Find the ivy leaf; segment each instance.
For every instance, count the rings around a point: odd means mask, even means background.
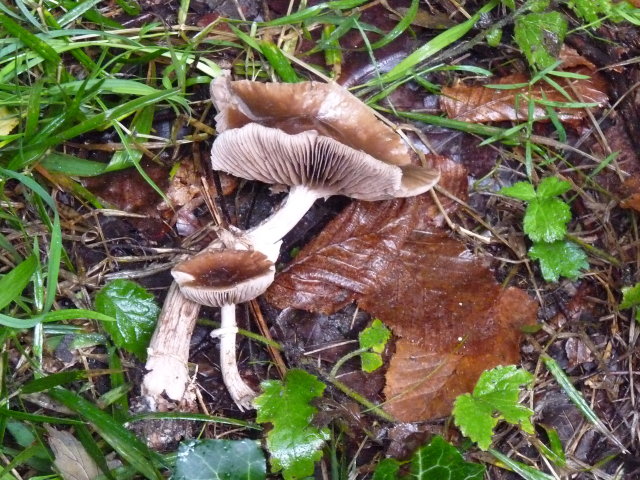
[[[179,447],[173,480],[264,480],[266,476],[266,462],[263,451],[254,440],[236,440],[210,439],[208,440],[192,440],[182,443]]]
[[[416,479],[419,480],[442,479],[459,480],[483,480],[485,469],[483,465],[464,461],[463,457],[458,450],[447,442],[441,436],[437,436],[427,445],[422,447],[415,452],[411,460],[410,474],[406,480]]]
[[[369,349],[377,353],[382,353],[387,343],[391,336],[390,330],[384,325],[382,321],[378,319],[374,319],[371,325],[359,333],[359,343],[361,349]]]
[[[567,20],[560,12],[555,12],[537,13],[530,13],[516,18],[514,29],[514,37],[516,42],[524,54],[530,66],[535,67],[541,70],[547,68],[556,62],[556,58],[564,41],[567,31]]]
[[[396,480],[398,476],[398,473],[402,464],[397,460],[393,458],[383,458],[376,467],[371,480]]]
[[[322,457],[322,447],[329,438],[329,431],[325,428],[320,429],[313,425],[313,417],[318,410],[309,403],[314,399],[321,396],[326,386],[314,376],[302,370],[289,370],[283,382],[276,380],[262,382],[263,393],[255,399],[254,404],[257,410],[257,423],[271,423],[272,427],[267,436],[267,447],[271,456],[271,465],[273,474],[281,471],[285,480],[293,480],[313,475],[314,463]]]
[[[456,424],[465,436],[476,442],[481,449],[487,450],[491,443],[494,428],[501,419],[513,424],[520,425],[523,430],[528,433],[535,433],[530,418],[533,414],[532,410],[518,403],[520,386],[532,383],[533,377],[529,372],[512,366],[499,367],[483,372],[472,393],[458,396],[454,404],[453,415]]]
[[[115,345],[135,355],[140,359],[144,358],[148,344],[152,335],[160,309],[156,303],[154,297],[141,286],[129,280],[119,279],[111,282],[101,289],[96,296],[95,303],[95,310],[115,318],[116,322],[103,322],[103,328],[112,338]]]
[[[510,197],[529,202],[533,200],[537,197],[534,187],[530,182],[517,182],[511,186],[502,188],[499,192],[501,194]]]
[[[562,276],[574,280],[580,275],[581,271],[588,268],[587,255],[579,246],[572,242],[565,240],[560,240],[551,243],[543,242],[538,242],[533,245],[528,252],[528,256],[535,260],[539,260],[542,274],[544,279],[548,282],[556,282]]]
[[[430,443],[419,448],[412,456],[410,460],[410,475],[404,476],[400,480],[428,480],[437,479],[460,480],[482,480],[486,468],[481,464],[466,462],[458,450],[447,442],[440,436],[435,436]],[[377,466],[373,476],[373,480],[398,480],[398,473],[402,463],[394,459],[384,459]]]

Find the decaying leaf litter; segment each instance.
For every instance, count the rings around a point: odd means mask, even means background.
[[[615,24],[603,24],[597,33],[618,43],[600,42],[577,30],[565,42],[576,50],[557,51],[591,80],[559,76],[561,89],[533,80],[517,50],[503,52],[478,42],[450,55],[447,65],[488,68],[495,75],[485,81],[462,69],[430,71],[377,99],[377,106],[394,111],[408,140],[442,175],[439,191],[415,199],[368,203],[337,198],[317,203],[284,241],[276,282],[265,296],[237,310],[241,328],[260,333],[269,340],[240,336],[238,347],[241,374],[257,391],[262,380],[279,378],[278,369],[303,368],[329,386],[317,404],[316,426],[337,452],[361,474],[370,473],[385,455],[407,458],[436,433],[459,445],[460,436],[446,418],[457,395],[471,391],[481,371],[499,365],[519,363],[537,377],[524,402],[534,409],[538,435],[501,425],[493,448],[537,468],[579,478],[633,478],[638,449],[636,325],[628,311],[618,311],[621,287],[635,284],[635,214],[637,199],[637,68],[624,60],[635,57],[637,32]],[[34,164],[35,176],[51,191],[60,214],[62,239],[67,252],[55,307],[90,309],[123,279],[134,279],[162,299],[171,280],[168,272],[178,255],[201,248],[214,238],[210,224],[248,227],[267,217],[283,197],[254,182],[242,182],[209,169],[208,152],[215,124],[205,88],[196,85],[192,116],[177,116],[170,109],[153,112],[153,137],[127,147],[141,150],[142,164],[152,183],[128,170],[80,180],[57,167],[55,156]],[[71,390],[89,389],[89,398],[124,422],[128,410],[144,411],[147,406],[136,401],[143,370],[132,354],[117,355],[106,335],[114,332],[95,323],[70,321],[71,329],[35,330],[5,339],[8,390],[20,391],[26,406],[6,405],[33,414],[66,413],[35,395],[59,384]],[[528,168],[535,184],[549,175],[568,181],[572,190],[562,197],[571,205],[570,240],[588,252],[589,267],[573,278],[545,284],[536,262],[526,259],[530,241],[523,235],[522,222],[526,204],[499,194],[499,189],[527,179]],[[275,27],[257,30],[259,42],[278,41],[304,63],[296,66],[295,77],[316,79],[306,65],[321,64],[344,85],[359,86],[377,77],[357,27],[339,39],[343,60],[334,64],[327,54],[309,53],[320,41],[316,29],[305,36]],[[207,333],[219,321],[218,310],[204,308],[191,345],[194,399],[175,408],[237,419],[234,429],[254,415],[239,413],[226,394],[217,366],[217,344]],[[48,244],[47,227],[15,178],[4,183],[4,203],[27,227],[21,235],[8,217],[2,228],[8,272],[30,248],[26,232]],[[196,437],[203,427],[204,437],[261,438],[257,430],[230,430],[222,424],[168,420],[131,423],[133,429],[159,450],[175,450],[179,439]],[[460,23],[463,17],[452,4],[433,5],[437,22],[425,26],[418,22],[387,45],[373,51],[383,75],[453,19]],[[334,377],[331,366],[357,347],[358,334],[374,316],[381,318],[395,335],[383,353],[383,372],[363,373],[357,360],[348,361]],[[266,46],[258,52],[231,47],[209,57],[241,78],[255,70],[260,81],[285,80],[286,69],[272,70]],[[100,163],[128,153],[113,129],[73,138],[57,151]],[[604,426],[595,430],[540,361],[541,353],[556,359]],[[494,123],[480,133],[504,141],[484,145],[477,135],[407,120],[404,111],[426,120],[443,110],[456,120]],[[386,5],[372,5],[359,11],[362,23],[390,32],[400,20]],[[235,4],[216,11],[194,1],[187,23],[205,26],[220,16],[239,16]],[[287,14],[288,3],[269,2],[267,11],[254,5],[240,5],[246,18],[274,18]],[[542,457],[540,443],[557,437],[565,448],[565,466]],[[62,375],[39,385],[24,361],[34,355],[42,373]],[[237,42],[231,24],[221,22],[210,34]],[[108,428],[93,425],[89,431],[76,426],[76,436],[108,436]],[[9,446],[20,446],[19,421],[11,419]],[[466,460],[496,463],[480,451],[470,450]],[[508,478],[504,470],[492,465],[488,478]],[[415,424],[380,423],[380,414]],[[510,141],[508,130],[516,124],[515,139],[532,138],[530,143]],[[134,25],[148,21],[149,13],[126,19]],[[167,19],[176,20],[177,5],[167,4]],[[264,346],[275,341],[283,351],[276,356]],[[377,90],[355,89],[364,98],[375,98]],[[580,108],[561,106],[566,92]],[[382,408],[367,411],[358,395]],[[128,332],[114,343],[127,350]],[[70,398],[65,393],[50,394],[61,403]],[[552,122],[527,121],[547,114]],[[128,464],[137,462],[113,447]],[[434,12],[420,5],[422,19]],[[612,437],[629,451],[621,455]],[[136,342],[130,350],[143,357]],[[320,467],[330,468],[327,454]],[[156,474],[137,468],[151,479]],[[15,168],[15,160],[1,165]]]

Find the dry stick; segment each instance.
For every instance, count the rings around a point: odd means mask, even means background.
[[[170,399],[178,401],[182,399],[189,379],[187,363],[188,362],[190,341],[201,306],[183,296],[177,284],[173,282],[169,290],[158,320],[157,326],[147,351],[148,355],[146,366],[148,372],[143,379],[142,394],[147,397],[158,398],[165,392]]]
[[[259,328],[261,335],[267,339],[273,341],[271,334],[263,316],[258,302],[255,299],[250,301],[250,307]],[[280,351],[271,345],[267,345],[268,351],[275,364],[281,378],[285,377],[287,370],[284,360]]]

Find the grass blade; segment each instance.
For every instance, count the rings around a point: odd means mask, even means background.
[[[78,414],[82,418],[91,424],[104,440],[124,459],[149,480],[161,480],[164,478],[154,465],[161,461],[159,455],[152,451],[131,432],[107,414],[80,396],[66,389],[58,387],[49,392],[50,396]]]
[[[370,45],[370,49],[375,49],[380,48],[390,43],[405,31],[411,24],[417,15],[419,6],[419,0],[413,0],[409,8],[397,25],[382,38]]]
[[[605,436],[626,454],[627,450],[624,446],[608,429],[588,404],[580,392],[575,388],[566,374],[554,359],[544,353],[541,357],[546,367],[574,404],[587,420],[591,423]]]
[[[498,0],[492,0],[467,20],[441,33],[401,61],[401,62],[380,78],[370,83],[376,84],[379,82],[387,83],[398,79],[408,74],[414,67],[427,59],[462,37],[472,28],[479,19],[481,15],[490,11],[498,4]]]
[[[37,259],[32,254],[0,279],[0,310],[4,308],[11,303],[14,299],[20,295],[29,282],[37,267]]]
[[[4,26],[7,32],[21,41],[26,46],[30,48],[39,54],[43,58],[54,63],[60,63],[61,59],[54,49],[44,41],[21,26],[11,18],[4,14],[0,14],[0,25]]]
[[[527,480],[555,480],[555,477],[540,471],[522,463],[514,460],[507,456],[491,448],[489,452],[501,462],[507,466],[511,470]]]

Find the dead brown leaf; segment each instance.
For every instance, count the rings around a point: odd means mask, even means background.
[[[314,239],[301,250],[294,262],[278,275],[266,295],[267,300],[279,308],[291,307],[314,312],[333,313],[362,296],[378,290],[382,278],[414,228],[422,228],[426,221],[435,217],[439,211],[427,193],[419,197],[379,202],[353,202]],[[467,184],[465,168],[443,157],[429,157],[430,164],[441,169],[441,185],[456,196],[465,199]],[[445,210],[454,209],[454,202],[444,197],[441,201]]]
[[[60,431],[50,427],[47,429],[49,437],[48,441],[55,457],[54,463],[61,476],[65,480],[92,480],[98,476],[101,472],[93,460],[88,454],[82,445],[71,433],[64,431]]]
[[[536,303],[523,292],[514,288],[502,289],[482,260],[474,256],[459,242],[450,238],[443,230],[431,229],[431,231],[415,235],[406,242],[392,269],[387,274],[377,293],[361,299],[358,304],[361,308],[384,321],[400,337],[386,377],[385,395],[387,399],[385,409],[397,419],[403,421],[420,421],[447,415],[456,396],[471,390],[482,371],[498,365],[517,363],[519,359],[520,327],[536,322]]]
[[[590,62],[573,50],[565,47],[561,53],[564,70],[590,76],[588,79],[555,79],[571,97],[570,101],[559,91],[543,80],[533,86],[505,90],[492,88],[482,85],[467,85],[460,83],[451,87],[443,88],[439,104],[448,117],[463,121],[481,123],[503,121],[525,121],[529,116],[529,99],[564,103],[571,102],[592,103],[602,106],[608,99],[605,80],[595,70],[595,66]],[[558,107],[555,109],[561,121],[577,121],[587,116],[584,109]],[[502,77],[490,83],[500,85],[511,85],[529,82],[529,78],[523,74],[517,73]],[[548,117],[546,106],[536,103],[533,112],[533,117],[537,120]]]

